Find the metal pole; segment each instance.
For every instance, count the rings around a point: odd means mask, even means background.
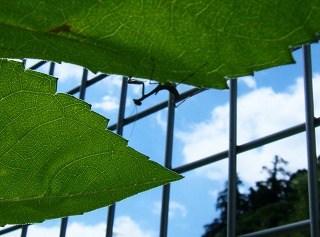
[[[66,235],[67,226],[68,222],[68,217],[64,217],[66,218],[61,218],[60,233],[59,237],[65,237]]]
[[[230,117],[229,130],[229,167],[228,190],[228,198],[227,219],[227,237],[236,237],[236,212],[237,180],[236,162],[237,148],[237,79],[230,79],[230,112],[229,119]]]
[[[92,78],[88,81],[86,83],[87,88],[92,85],[109,76],[110,75],[105,74],[101,74]],[[82,86],[78,86],[72,89],[65,93],[72,95],[73,95],[80,91],[80,87]]]
[[[165,161],[165,167],[169,169],[173,168],[172,167],[172,159],[173,141],[174,127],[175,105],[175,100],[173,94],[170,93],[169,97],[168,106],[167,130],[166,139]],[[165,237],[167,236],[168,228],[168,219],[170,195],[170,184],[168,184],[163,186],[162,201],[161,215],[160,228],[160,237]]]
[[[281,237],[285,236],[289,236],[290,233],[295,233],[304,231],[310,228],[310,221],[308,220],[303,220],[305,221],[301,221],[297,222],[268,229],[251,233],[242,235],[238,237],[268,237],[273,236],[271,237],[277,236],[281,236]]]
[[[125,111],[126,102],[127,90],[127,80],[129,80],[125,77],[123,77],[122,81],[122,85],[120,99],[119,111],[118,115],[117,128],[117,134],[122,135],[124,123],[123,123]],[[116,204],[112,204],[114,205],[109,206],[108,210],[107,225],[106,233],[106,237],[112,237],[113,235],[113,227],[114,223],[115,213]]]
[[[23,225],[21,231],[21,237],[26,237],[27,235],[28,226],[30,225],[27,224],[25,225]]]
[[[316,149],[315,130],[315,121],[314,112],[313,97],[312,74],[312,69],[311,52],[310,45],[308,44],[303,46],[304,68],[304,77],[305,99],[306,130],[307,153],[308,163],[308,179],[309,201],[309,208],[310,222],[311,236],[316,237],[320,236],[319,227],[319,209],[318,186],[317,163]]]
[[[2,235],[15,231],[19,229],[22,229],[24,225],[14,225],[6,228],[2,228],[0,231],[0,235]]]
[[[53,76],[54,75],[55,63],[53,62],[50,63],[49,71],[49,75]]]
[[[84,68],[83,71],[82,79],[80,87],[80,93],[79,98],[83,100],[84,100],[85,96],[86,88],[87,79],[88,75],[88,70]]]

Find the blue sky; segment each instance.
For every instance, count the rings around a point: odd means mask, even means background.
[[[240,78],[238,84],[239,91],[238,104],[238,145],[292,126],[304,122],[303,81],[302,51],[298,50],[294,54],[297,64],[284,66],[256,72],[254,76]],[[173,168],[228,149],[228,105],[229,91],[209,90],[189,99],[176,109],[176,117],[173,158]],[[204,232],[203,226],[211,222],[217,215],[215,208],[215,202],[218,192],[223,189],[227,178],[227,161],[225,160],[191,172],[184,173],[185,178],[172,184],[171,192],[170,217],[168,236],[201,236]],[[129,198],[117,204],[115,226],[114,230],[117,236],[146,237],[158,236],[160,217],[161,188],[156,188]],[[270,166],[274,156],[278,155],[289,161],[288,169],[292,172],[306,167],[306,155],[304,133],[285,140],[276,142],[254,150],[240,154],[238,158],[238,173],[245,185],[243,190],[266,177],[261,171],[263,165]],[[124,136],[129,141],[129,145],[140,152],[149,156],[151,160],[163,164],[164,157],[166,118],[166,109],[125,127]],[[119,101],[118,96],[121,85],[121,76],[112,76],[90,87],[86,94],[86,101],[92,104],[93,110],[109,118],[111,124],[116,122]],[[107,208],[103,208],[83,215],[70,218],[67,236],[104,236]],[[67,91],[80,83],[82,72],[79,67],[66,64],[56,65],[55,76],[59,78],[58,83],[58,91],[63,92]],[[127,101],[126,116],[132,115],[162,101],[167,98],[167,92],[163,91],[145,100],[141,106],[137,108],[133,103],[132,99],[141,97],[141,87],[136,85],[129,85]],[[54,220],[29,227],[29,236],[58,236],[60,221]],[[313,45],[313,62],[316,116],[319,116],[320,86],[320,78],[319,61],[316,57],[320,52],[320,45]],[[181,92],[190,87],[179,85],[177,89]],[[151,90],[157,85],[147,85],[146,92]],[[19,232],[6,235],[7,237],[19,236]],[[47,72],[47,66],[43,66],[40,71]],[[29,60],[28,65],[35,61]]]

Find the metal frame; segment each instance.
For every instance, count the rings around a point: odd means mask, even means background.
[[[310,220],[306,220],[258,232],[242,235],[242,237],[263,236],[274,236],[299,230],[310,229],[312,237],[320,236],[319,227],[319,217],[318,182],[316,150],[315,139],[315,130],[320,124],[320,118],[315,118],[314,115],[312,85],[312,66],[310,45],[303,45],[304,75],[305,101],[305,112],[306,122],[292,127],[249,142],[244,144],[237,144],[237,79],[230,80],[230,114],[229,149],[191,163],[177,167],[172,167],[172,157],[175,110],[174,98],[170,94],[168,101],[160,103],[133,116],[125,118],[125,106],[127,91],[127,78],[123,77],[120,104],[117,124],[110,125],[108,129],[115,131],[122,136],[123,127],[135,121],[150,115],[168,106],[166,145],[164,162],[166,167],[180,173],[190,171],[226,158],[229,158],[229,175],[228,216],[227,237],[236,237],[236,183],[237,155],[241,153],[294,135],[302,132],[306,132],[306,141],[308,165],[309,201],[309,206]],[[170,184],[163,186],[162,199],[161,220],[159,230],[159,237],[166,237],[169,223],[168,216],[170,196]],[[76,87],[67,93],[73,94],[80,92],[79,98],[84,100],[86,89],[95,83],[109,76],[110,75],[102,74],[88,80],[88,71],[84,68],[81,85]],[[107,223],[106,237],[111,237],[113,234],[113,228],[116,206],[113,205],[109,207]],[[17,225],[0,230],[0,235],[8,233],[12,231],[21,230],[21,237],[27,236],[28,225]],[[205,91],[194,88],[180,95],[180,100],[183,100],[189,96]],[[68,224],[68,218],[62,218],[61,222],[60,237],[66,236],[66,231]],[[48,62],[42,61],[29,68],[34,70]],[[54,63],[50,63],[49,75],[54,75]]]

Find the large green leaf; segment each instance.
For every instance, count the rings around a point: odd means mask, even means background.
[[[254,73],[252,71],[294,62],[289,47],[316,40],[316,33],[320,31],[320,0],[239,0],[235,1],[225,0],[153,0],[143,1],[121,0],[83,0],[79,1],[67,0],[1,0],[0,5],[0,57],[22,58],[27,57],[69,62],[79,64],[91,70],[130,76],[149,78],[161,81],[181,81],[199,86],[221,88],[226,88],[225,77],[234,77]]]
[[[0,120],[0,225],[11,223],[26,223],[43,221],[45,219],[78,214],[111,204],[132,195],[181,178],[181,176],[149,160],[143,155],[128,147],[126,140],[106,129],[107,119],[91,111],[89,105],[84,102],[66,94],[56,94],[56,78],[28,70],[24,71],[20,63],[0,60],[0,105],[1,109]]]

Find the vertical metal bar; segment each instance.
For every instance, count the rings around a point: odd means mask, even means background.
[[[21,237],[26,237],[27,236],[27,232],[28,228],[29,225],[23,225],[21,231]]]
[[[118,135],[122,135],[123,134],[123,130],[124,124],[123,122],[125,114],[125,110],[127,94],[127,90],[128,82],[127,84],[128,79],[127,77],[123,77],[122,82],[121,94],[120,101],[119,111],[118,116],[117,127],[116,131]]]
[[[230,79],[230,99],[229,132],[229,160],[228,195],[227,219],[227,237],[236,237],[236,213],[237,179],[236,157],[237,155],[237,79]]]
[[[308,44],[303,46],[304,68],[304,78],[305,98],[306,132],[307,151],[308,163],[308,178],[309,200],[309,210],[310,220],[311,236],[316,237],[320,236],[319,227],[319,209],[318,186],[317,164],[316,149],[315,133],[314,114],[313,95],[312,74],[312,69],[311,52],[310,45]]]
[[[53,76],[54,75],[55,63],[53,62],[50,63],[49,71],[49,75]]]
[[[25,57],[22,61],[23,67],[25,70],[26,68],[26,61]]]
[[[84,100],[85,96],[86,88],[87,79],[88,75],[88,70],[84,68],[83,71],[82,79],[80,87],[80,93],[79,98],[83,100]]]
[[[169,94],[168,108],[167,129],[166,140],[165,161],[165,167],[169,169],[173,168],[172,167],[172,162],[173,140],[174,128],[175,106],[175,99],[172,93]],[[162,199],[161,215],[160,226],[160,237],[165,237],[167,236],[168,228],[168,219],[170,195],[170,184],[168,184],[163,186]]]
[[[59,237],[65,237],[66,235],[67,226],[68,222],[68,217],[63,217],[65,218],[61,218],[60,233]]]
[[[123,77],[122,81],[122,85],[120,99],[119,111],[118,115],[117,128],[117,134],[122,135],[124,123],[123,123],[125,112],[126,101],[127,93],[127,83],[128,79],[127,77]],[[112,237],[113,233],[113,227],[114,223],[115,213],[116,204],[112,204],[114,205],[109,206],[108,211],[107,226],[106,233],[106,237]]]

